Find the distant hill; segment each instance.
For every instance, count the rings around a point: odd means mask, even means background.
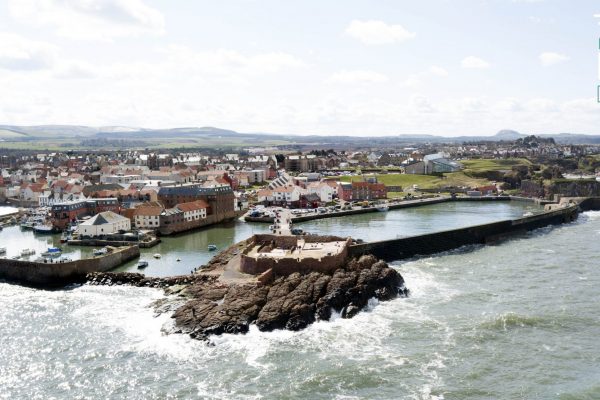
[[[130,140],[153,147],[181,145],[203,147],[242,147],[268,145],[297,145],[332,146],[349,145],[371,147],[398,144],[441,143],[455,143],[485,141],[512,141],[529,135],[512,130],[504,129],[492,136],[466,136],[448,137],[433,135],[413,134],[405,134],[393,136],[365,136],[361,137],[351,136],[299,135],[262,133],[240,133],[235,131],[213,127],[185,127],[162,129],[152,129],[122,126],[108,126],[96,127],[72,125],[48,125],[30,126],[0,125],[0,139],[3,143],[14,142],[43,142],[48,141],[63,142],[62,146],[76,145],[82,140],[92,140],[90,143],[100,139],[125,141]],[[600,136],[566,133],[556,134],[535,134],[545,138],[553,137],[558,144],[600,144]]]

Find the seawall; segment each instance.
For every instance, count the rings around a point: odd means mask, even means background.
[[[0,259],[0,278],[39,287],[48,287],[59,286],[85,279],[86,274],[94,272],[104,272],[113,269],[126,262],[139,256],[141,250],[136,246],[116,248],[111,252],[103,256],[60,263],[48,263],[31,261],[7,259]]]
[[[511,236],[547,226],[571,222],[577,218],[579,210],[579,205],[571,205],[560,209],[518,219],[502,221],[421,235],[353,245],[348,249],[351,256],[358,256],[364,254],[372,254],[379,258],[389,261],[404,259],[419,255],[427,255],[450,250],[467,245],[492,243]]]

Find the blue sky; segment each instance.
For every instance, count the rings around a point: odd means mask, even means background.
[[[286,1],[248,0],[232,1],[80,0],[0,0],[0,84],[3,88],[0,104],[0,124],[53,124],[114,125],[152,127],[215,126],[239,131],[308,134],[389,135],[401,134],[490,135],[501,129],[514,129],[527,133],[600,133],[600,107],[595,96],[599,81],[598,51],[600,2],[593,1],[544,0]]]

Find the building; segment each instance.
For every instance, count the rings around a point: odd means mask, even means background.
[[[370,200],[383,199],[387,198],[387,189],[385,185],[381,183],[359,182],[352,182],[352,200],[355,201]]]
[[[155,205],[144,205],[137,207],[133,213],[133,218],[134,226],[139,229],[159,229],[160,223],[160,216],[164,210],[163,206]]]
[[[352,185],[351,183],[343,182],[339,182],[337,188],[337,194],[339,199],[346,201],[352,201]]]
[[[66,228],[71,223],[83,217],[97,214],[106,211],[110,211],[118,213],[120,210],[120,204],[116,198],[107,198],[103,199],[90,199],[53,204],[51,214],[52,224],[54,228],[61,230]]]
[[[131,224],[129,219],[111,211],[106,211],[98,214],[88,220],[81,223],[79,225],[76,232],[81,237],[96,237],[125,232],[131,230]]]
[[[424,174],[431,174],[449,172],[456,172],[461,170],[462,166],[461,164],[455,161],[450,160],[441,153],[427,155],[423,158],[424,166]]]
[[[303,172],[316,171],[320,169],[321,160],[314,155],[309,154],[307,155],[289,155],[285,157],[284,164],[285,171]]]
[[[184,212],[184,221],[189,222],[200,220],[205,220],[207,216],[207,210],[209,206],[204,200],[198,200],[193,202],[179,204],[175,207]]]
[[[230,186],[207,187],[201,187],[197,185],[182,185],[178,186],[161,187],[158,194],[158,200],[168,208],[160,215],[160,233],[164,235],[180,232],[233,219],[235,215],[235,196]],[[188,206],[187,203],[195,203]]]

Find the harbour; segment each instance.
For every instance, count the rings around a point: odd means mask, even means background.
[[[489,202],[456,202],[430,205],[391,211],[384,213],[373,213],[309,221],[299,224],[306,233],[352,237],[367,242],[398,238],[404,236],[415,235],[520,217],[527,212],[542,212],[543,208],[531,202]],[[187,274],[206,263],[213,257],[214,253],[208,246],[214,245],[221,250],[254,234],[268,233],[268,225],[259,223],[249,223],[238,221],[231,221],[214,226],[210,229],[198,230],[188,233],[161,238],[161,243],[151,248],[140,248],[140,257],[148,261],[149,266],[142,271],[149,276],[166,276]],[[64,256],[75,260],[93,256],[93,250],[98,247],[64,245],[60,243],[60,234],[39,235],[30,230],[23,230],[16,226],[8,226],[0,234],[0,242],[7,247],[7,252],[3,257],[10,258],[18,254],[23,247],[33,249],[39,255],[50,247],[60,247]],[[118,267],[116,271],[137,271],[137,261],[133,260]],[[157,253],[161,255],[161,259],[156,259],[152,256]]]
[[[299,332],[277,331],[264,334],[253,328],[247,335],[222,335],[212,347],[180,335],[163,336],[159,330],[171,322],[167,315],[156,317],[149,305],[163,296],[160,290],[117,286],[83,286],[64,291],[42,291],[0,282],[0,290],[5,301],[0,309],[0,362],[4,367],[0,382],[10,398],[40,397],[219,398],[285,397],[293,399],[330,397],[448,399],[520,398],[547,399],[594,398],[599,395],[596,372],[600,354],[594,340],[600,333],[596,288],[600,281],[600,274],[593,262],[600,225],[600,212],[584,212],[577,221],[548,230],[544,229],[492,246],[454,251],[391,264],[403,274],[411,291],[411,297],[383,303],[351,319],[336,319],[331,322],[316,323]],[[555,371],[549,381],[545,371]],[[283,362],[293,355],[295,363]]]

